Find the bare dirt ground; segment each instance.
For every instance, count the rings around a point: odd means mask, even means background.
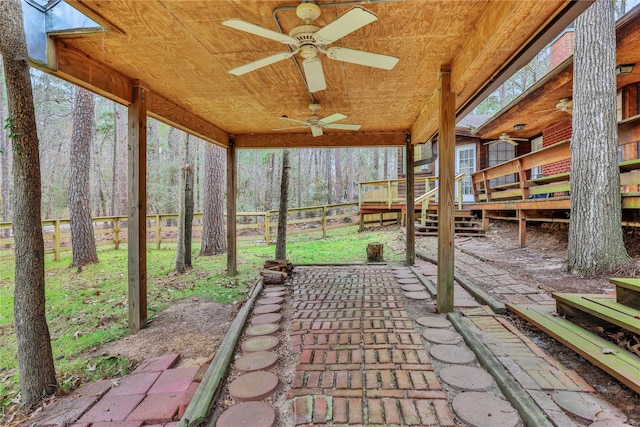
[[[548,292],[601,293],[614,287],[607,282],[610,275],[591,278],[578,278],[566,272],[568,232],[568,224],[555,224],[527,225],[527,237],[526,248],[518,248],[516,223],[500,222],[493,222],[485,238],[463,239],[456,239],[456,246],[468,253],[472,253],[490,263],[509,272],[509,274],[520,279],[523,284]],[[624,411],[630,418],[629,424],[640,425],[640,396],[623,385],[564,346],[515,316],[511,316],[511,320],[518,328],[527,333],[534,342],[568,368],[576,370],[585,380],[595,388],[600,397]],[[640,230],[625,229],[625,242],[629,255],[633,257],[635,262],[629,268],[612,274],[619,277],[640,277]]]

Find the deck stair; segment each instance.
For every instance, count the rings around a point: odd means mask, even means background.
[[[459,210],[455,212],[455,234],[459,236],[484,236],[484,232],[481,221],[468,211]],[[434,236],[438,234],[438,213],[428,213],[425,218],[424,223],[416,223],[416,235],[423,236]]]
[[[613,278],[609,281],[616,286],[616,294],[580,294],[558,293],[552,294],[556,301],[556,313],[552,307],[536,305],[507,305],[508,308],[579,354],[635,391],[640,393],[640,356],[586,329],[595,327],[609,329],[615,326],[633,334],[640,335],[640,279]]]

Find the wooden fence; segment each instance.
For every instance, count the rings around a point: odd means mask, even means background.
[[[288,236],[309,233],[316,233],[322,237],[326,237],[329,231],[342,228],[359,226],[358,203],[341,204],[290,209],[287,216]],[[237,241],[252,244],[269,244],[275,241],[278,222],[278,211],[268,211],[266,212],[240,212],[236,214]],[[127,216],[116,216],[114,217],[93,217],[93,226],[97,246],[118,249],[127,242]],[[42,221],[45,254],[53,254],[55,260],[59,260],[61,252],[71,251],[70,219],[52,219]],[[159,250],[164,244],[177,242],[178,227],[178,214],[147,215],[147,242]],[[12,233],[12,224],[8,222],[0,222],[0,260],[14,259],[14,239]],[[202,213],[195,213],[193,224],[193,241],[201,241],[202,231]]]

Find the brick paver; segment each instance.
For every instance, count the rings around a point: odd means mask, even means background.
[[[292,336],[293,350],[300,351],[300,358],[288,396],[291,400],[295,425],[384,425],[453,425],[453,419],[443,391],[431,364],[431,360],[422,340],[404,306],[404,298],[392,270],[386,266],[353,267],[335,268],[297,268],[293,280],[293,309]]]

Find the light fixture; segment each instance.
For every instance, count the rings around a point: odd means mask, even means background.
[[[624,76],[628,75],[633,71],[634,67],[635,64],[622,64],[620,65],[619,65],[615,68],[616,76]]]
[[[513,126],[514,130],[519,131],[525,130],[526,124],[519,123],[521,124],[516,124]]]

